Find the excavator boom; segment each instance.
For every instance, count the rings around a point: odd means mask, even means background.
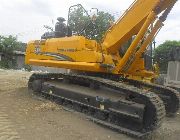
[[[149,20],[149,24],[147,25],[146,30],[147,32],[148,27],[158,18],[157,16],[163,11],[166,9],[172,8],[172,6],[178,1],[176,0],[135,0],[133,3],[125,12],[120,18],[107,32],[104,38],[103,45],[108,51],[110,53],[116,53],[122,45],[128,41],[133,36],[138,34],[143,26],[147,20]],[[152,13],[153,11],[153,13],[152,17],[148,16]],[[141,34],[144,35],[144,33]],[[149,17],[150,19],[147,18]]]
[[[120,50],[124,43],[126,43],[126,42],[134,37],[134,39],[125,54],[119,62],[116,68],[119,72],[125,72],[129,70],[129,69],[133,69],[132,64],[137,62],[137,59],[141,57],[148,47],[153,40],[155,36],[161,28],[169,13],[173,7],[177,0],[161,0],[163,1],[157,0],[136,0],[124,14],[115,24],[116,25],[112,26],[106,34],[104,39],[103,46],[105,49],[106,47],[107,52],[111,54],[115,54]],[[138,53],[138,57],[137,56]]]

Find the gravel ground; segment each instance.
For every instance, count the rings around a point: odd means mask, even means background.
[[[51,102],[47,100],[37,97],[27,90],[27,82],[29,77],[32,73],[23,71],[5,70],[0,70],[0,140],[56,140],[132,140],[134,139],[127,136],[113,131],[95,124],[92,122],[87,120],[85,116],[81,114],[65,111],[62,107]],[[179,112],[175,118],[166,118],[161,128],[158,129],[153,135],[152,139],[157,140],[179,140],[180,136],[180,118]]]

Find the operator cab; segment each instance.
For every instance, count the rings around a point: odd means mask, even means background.
[[[68,36],[68,37],[71,36],[72,36],[72,32],[70,28],[63,22],[67,21],[62,17],[58,17],[57,19],[58,21],[55,26],[55,31],[53,31],[53,29],[47,26],[45,26],[45,28],[50,29],[51,29],[51,32],[47,32],[42,35],[41,38],[42,39],[58,38],[60,38]]]
[[[95,36],[100,33],[99,32],[97,25],[96,26],[95,21],[98,15],[98,10],[97,8],[93,8],[92,7],[91,12],[95,10],[96,13],[93,13],[92,17],[88,12],[81,4],[76,4],[78,5],[74,5],[69,8],[67,24],[63,23],[66,21],[63,17],[58,17],[57,19],[57,23],[55,25],[55,30],[52,28],[46,26],[45,28],[49,30],[49,29],[52,31],[44,33],[41,37],[41,39],[59,38],[65,37],[69,37],[73,35],[80,36],[84,36],[89,39],[93,39],[91,38]],[[81,24],[81,25],[80,29],[76,30],[77,28],[75,24],[71,24],[74,23],[73,18],[70,17],[74,15],[73,14],[77,12],[78,11],[82,11],[82,14],[88,17],[88,19],[82,19],[78,18],[78,19]],[[89,26],[92,30],[91,35],[86,35],[86,33],[89,28]]]

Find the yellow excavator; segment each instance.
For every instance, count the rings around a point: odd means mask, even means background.
[[[119,19],[119,20],[108,29],[101,43],[97,43],[95,40],[91,40],[84,37],[76,35],[57,38],[56,37],[32,41],[28,42],[26,53],[26,64],[31,65],[70,69],[71,73],[36,73],[31,76],[27,86],[35,92],[39,92],[47,97],[53,98],[56,102],[80,112],[84,113],[95,122],[131,136],[142,137],[150,133],[154,130],[159,127],[163,119],[167,115],[175,115],[179,108],[179,94],[176,90],[166,87],[154,84],[157,74],[153,71],[146,70],[145,65],[144,55],[149,45],[154,39],[162,27],[165,20],[175,4],[178,0],[135,0],[132,4]],[[127,49],[123,48],[124,44],[130,40],[131,38],[133,40]]]

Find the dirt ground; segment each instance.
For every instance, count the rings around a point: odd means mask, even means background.
[[[132,140],[134,139],[125,135],[114,132],[111,130],[100,126],[86,119],[85,115],[80,114],[66,111],[60,106],[53,103],[49,101],[36,96],[31,92],[27,91],[27,82],[29,77],[32,73],[28,72],[8,70],[0,70],[0,140],[37,140]],[[180,140],[180,117],[179,112],[176,118],[166,118],[161,128],[158,129],[153,135],[154,140]]]

